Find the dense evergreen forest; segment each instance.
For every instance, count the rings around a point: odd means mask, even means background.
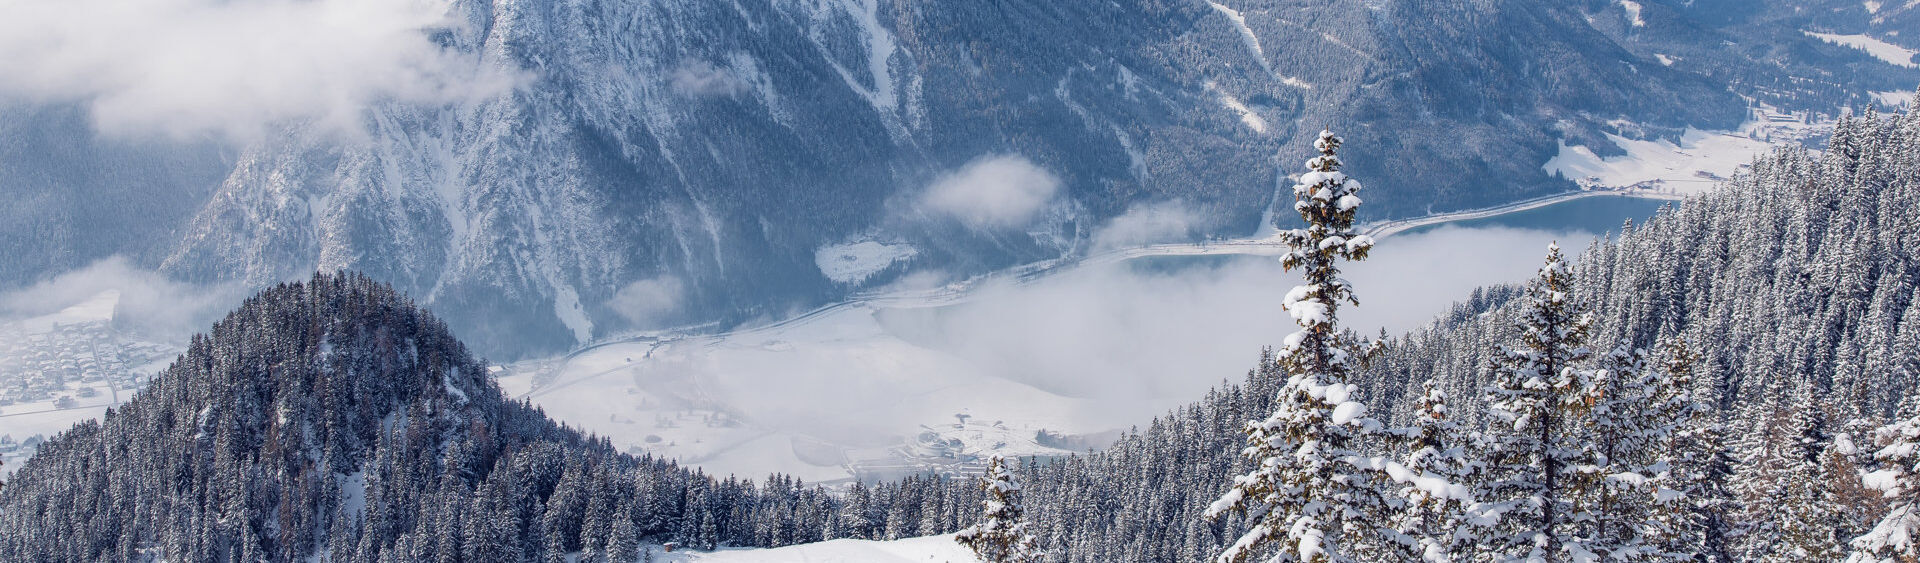
[[[444,325],[386,286],[352,273],[274,287],[252,298],[192,343],[187,353],[130,402],[49,441],[0,491],[0,562],[137,561],[150,556],[172,561],[296,561],[318,554],[335,561],[551,561],[574,551],[621,562],[635,560],[644,540],[694,546],[775,546],[842,536],[897,537],[950,531],[971,522],[979,492],[931,478],[859,488],[841,498],[779,475],[760,483],[703,475],[665,460],[617,454],[610,445],[553,422],[535,407],[507,399]],[[947,490],[966,498],[940,502]]]
[[[1104,452],[1052,461],[1026,460],[995,480],[1021,483],[1023,530],[1046,561],[1203,561],[1225,553],[1252,560],[1453,560],[1903,561],[1913,555],[1916,442],[1920,364],[1920,113],[1847,117],[1825,152],[1781,148],[1723,187],[1595,244],[1574,260],[1553,253],[1528,285],[1485,288],[1420,331],[1370,340],[1335,329],[1338,302],[1367,293],[1338,279],[1334,259],[1364,259],[1366,244],[1348,236],[1355,207],[1336,160],[1317,160],[1299,189],[1308,223],[1291,260],[1321,280],[1287,299],[1304,335],[1261,355],[1245,379],[1149,423]],[[504,396],[442,324],[392,290],[359,275],[342,273],[266,290],[223,321],[133,401],[50,441],[0,492],[0,561],[172,560],[553,561],[575,552],[590,560],[634,561],[645,542],[765,547],[843,537],[883,539],[954,531],[979,519],[986,489],[973,482],[923,478],[830,492],[777,475],[760,482],[707,476],[664,460],[627,456]],[[1304,467],[1333,481],[1298,480]]]
[[[1917,415],[1915,386],[1920,383],[1920,173],[1920,116],[1911,111],[1892,116],[1869,113],[1840,121],[1825,152],[1783,147],[1720,188],[1594,244],[1570,268],[1566,303],[1591,318],[1581,356],[1568,366],[1597,377],[1586,385],[1607,400],[1568,422],[1560,441],[1572,444],[1621,443],[1609,435],[1624,419],[1642,422],[1632,455],[1616,454],[1611,462],[1641,464],[1645,478],[1678,464],[1665,448],[1692,448],[1699,478],[1681,561],[1842,561],[1881,520],[1914,519],[1905,509],[1913,494],[1911,452],[1895,447],[1914,438],[1889,424]],[[1244,426],[1276,411],[1288,370],[1268,351],[1240,384],[1224,385],[1198,402],[1154,420],[1106,451],[1024,470],[1028,508],[1051,561],[1202,561],[1220,554],[1250,526],[1241,516],[1209,521],[1204,513],[1252,464],[1240,456]],[[1447,314],[1411,334],[1378,340],[1373,353],[1352,369],[1351,382],[1389,430],[1358,448],[1373,456],[1412,461],[1423,427],[1450,426],[1458,452],[1468,457],[1458,481],[1485,497],[1496,462],[1499,417],[1489,400],[1501,379],[1496,360],[1522,341],[1532,309],[1527,288],[1502,285],[1477,291]],[[1640,523],[1673,509],[1643,506],[1596,518]],[[1403,500],[1383,512],[1399,526],[1421,514]],[[1506,555],[1459,546],[1452,560],[1502,560]],[[1673,374],[1674,345],[1685,342],[1691,374]],[[1436,424],[1427,408],[1437,396],[1445,401],[1445,424]],[[1678,400],[1699,402],[1682,419],[1673,418]],[[1618,557],[1648,560],[1675,554],[1646,551]]]

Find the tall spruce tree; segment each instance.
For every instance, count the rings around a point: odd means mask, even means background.
[[[1573,295],[1574,272],[1556,244],[1550,246],[1544,265],[1527,285],[1519,325],[1523,337],[1516,345],[1498,347],[1493,358],[1493,380],[1486,399],[1494,419],[1488,431],[1496,449],[1488,458],[1488,473],[1477,496],[1496,523],[1480,544],[1484,555],[1494,560],[1561,561],[1575,554],[1581,525],[1588,520],[1577,502],[1578,467],[1591,465],[1593,456],[1578,430],[1595,398],[1588,372],[1575,367],[1591,353],[1584,345],[1592,317],[1582,312]]]
[[[1251,529],[1217,556],[1219,561],[1231,563],[1245,560],[1261,549],[1274,548],[1276,561],[1344,561],[1384,553],[1384,535],[1391,530],[1382,477],[1373,460],[1357,452],[1362,437],[1377,431],[1379,424],[1365,417],[1366,407],[1354,397],[1356,386],[1347,383],[1352,344],[1339,333],[1335,312],[1342,302],[1357,304],[1350,286],[1339,275],[1339,260],[1363,260],[1374,243],[1370,237],[1353,231],[1354,216],[1362,202],[1356,194],[1361,185],[1340,172],[1339,138],[1324,130],[1313,145],[1322,154],[1309,160],[1294,190],[1297,210],[1308,226],[1279,233],[1292,249],[1281,259],[1286,270],[1302,270],[1306,283],[1288,292],[1283,305],[1301,330],[1286,337],[1277,357],[1287,379],[1276,399],[1277,407],[1270,416],[1245,425],[1247,444],[1241,455],[1255,466],[1235,479],[1232,488],[1205,511],[1210,519],[1238,511],[1254,521]]]
[[[1643,534],[1653,499],[1651,445],[1661,431],[1650,403],[1654,400],[1655,375],[1647,366],[1646,352],[1624,340],[1602,357],[1592,375],[1598,393],[1585,423],[1596,455],[1592,469],[1579,471],[1571,481],[1582,493],[1583,510],[1591,520],[1591,528],[1578,540],[1584,549],[1604,559],[1621,560],[1643,558],[1648,550]]]
[[[1039,560],[1039,553],[1036,539],[1029,529],[1022,500],[1022,489],[1002,455],[994,454],[990,459],[986,474],[982,477],[982,487],[986,495],[983,504],[982,520],[956,534],[955,540],[971,549],[981,560],[991,563],[1027,563]]]
[[[1695,380],[1696,366],[1702,357],[1681,337],[1664,342],[1654,392],[1655,399],[1650,408],[1661,425],[1656,437],[1659,454],[1653,470],[1654,476],[1653,512],[1647,521],[1645,535],[1657,560],[1708,563],[1731,563],[1732,559],[1726,536],[1731,495],[1726,484],[1733,467],[1724,443],[1722,426],[1701,394],[1708,387]]]
[[[1395,518],[1395,529],[1398,533],[1396,559],[1440,563],[1462,559],[1471,549],[1474,538],[1468,525],[1472,496],[1459,484],[1470,482],[1477,472],[1478,464],[1468,446],[1469,442],[1448,406],[1446,394],[1432,378],[1423,382],[1423,393],[1416,407],[1414,426],[1402,431],[1407,440],[1407,452],[1403,464],[1406,474],[1395,479],[1403,483],[1399,493],[1406,502]]]
[[[1846,517],[1835,503],[1833,488],[1839,478],[1846,477],[1829,471],[1829,459],[1835,455],[1833,431],[1827,411],[1816,401],[1812,382],[1803,382],[1798,388],[1790,420],[1797,433],[1796,455],[1790,466],[1783,507],[1786,515],[1783,531],[1784,550],[1771,554],[1766,560],[1839,560],[1847,556],[1846,543],[1851,536],[1844,533]]]

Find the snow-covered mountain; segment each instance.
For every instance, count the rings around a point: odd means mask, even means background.
[[[0,105],[0,196],[10,201],[0,234],[0,286],[23,284],[118,253],[185,280],[240,280],[259,286],[320,270],[360,270],[426,300],[478,349],[500,359],[547,351],[623,330],[778,315],[914,271],[958,277],[1086,250],[1105,230],[1155,223],[1135,219],[1171,208],[1186,224],[1157,236],[1246,233],[1256,228],[1284,172],[1304,156],[1300,135],[1339,126],[1367,162],[1353,171],[1370,180],[1370,209],[1389,218],[1474,207],[1573,188],[1541,167],[1564,143],[1614,155],[1607,133],[1641,137],[1736,127],[1747,114],[1742,96],[1821,109],[1920,81],[1920,71],[1887,64],[1790,28],[1802,20],[1734,20],[1691,3],[1246,0],[901,3],[882,0],[734,0],[647,2],[460,0],[449,5],[455,24],[430,29],[434,44],[518,81],[500,93],[442,104],[395,99],[366,108],[355,136],[312,122],[285,123],[256,140],[136,138],[97,133],[84,104],[26,101]],[[1821,32],[1887,34],[1897,30],[1822,27]]]

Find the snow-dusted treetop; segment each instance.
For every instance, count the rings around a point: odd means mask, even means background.
[[[1365,456],[1353,450],[1360,438],[1380,431],[1379,422],[1367,417],[1367,405],[1354,399],[1355,386],[1346,382],[1353,343],[1341,341],[1335,316],[1340,302],[1357,304],[1346,281],[1339,277],[1338,260],[1364,260],[1374,241],[1353,231],[1360,183],[1340,172],[1340,138],[1323,131],[1313,145],[1321,154],[1306,163],[1309,169],[1294,188],[1296,209],[1308,226],[1280,233],[1291,249],[1281,260],[1286,270],[1302,269],[1307,282],[1288,291],[1283,305],[1300,329],[1286,338],[1276,357],[1288,378],[1277,400],[1279,406],[1269,417],[1246,424],[1247,445],[1241,455],[1255,467],[1234,479],[1233,487],[1206,510],[1208,518],[1218,518],[1230,512],[1244,513],[1254,520],[1253,527],[1217,556],[1222,563],[1242,562],[1263,549],[1276,549],[1275,561],[1342,561],[1364,559],[1382,554],[1382,531],[1386,528],[1384,488],[1390,465],[1406,479],[1414,477],[1394,462]]]

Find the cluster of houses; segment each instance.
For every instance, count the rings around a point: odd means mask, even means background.
[[[11,434],[0,435],[0,457],[10,457],[10,454],[21,454],[30,453],[37,449],[44,440],[44,436],[39,433],[17,442]]]
[[[119,337],[107,320],[93,320],[78,323],[56,324],[49,330],[33,330],[19,323],[0,325],[0,408],[19,403],[53,401],[58,409],[73,406],[77,400],[112,394],[124,399],[134,390],[140,388],[152,374],[136,372],[133,368],[174,356],[178,351],[165,345],[133,342]]]

